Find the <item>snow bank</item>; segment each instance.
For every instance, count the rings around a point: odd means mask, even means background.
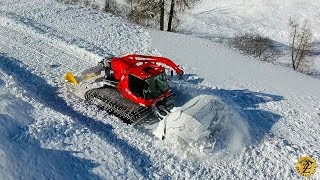
[[[224,138],[219,136],[224,135],[227,148],[233,152],[240,150],[243,145],[248,142],[249,138],[248,128],[237,113],[229,108],[221,99],[215,96],[207,95],[199,95],[188,102],[180,108],[176,110],[159,123],[158,127],[154,130],[153,134],[160,139],[164,139],[169,142],[185,148],[199,148],[200,152],[203,151],[203,148],[212,149],[215,143],[217,138]]]

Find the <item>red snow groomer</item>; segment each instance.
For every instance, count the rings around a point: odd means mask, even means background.
[[[121,57],[109,57],[102,60],[98,65],[83,72],[80,77],[74,77],[71,72],[68,72],[64,79],[75,84],[84,85],[85,88],[79,91],[82,91],[85,99],[92,102],[107,111],[114,114],[122,119],[125,123],[133,123],[145,118],[153,111],[157,114],[161,116],[160,111],[167,112],[172,103],[172,98],[175,96],[170,88],[167,80],[164,66],[168,67],[177,73],[180,77],[183,75],[183,71],[173,62],[169,59],[162,57],[132,54]]]

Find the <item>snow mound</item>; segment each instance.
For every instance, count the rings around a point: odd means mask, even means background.
[[[174,144],[178,144],[183,147],[194,147],[202,149],[210,144],[210,148],[213,148],[215,136],[218,132],[227,132],[229,133],[223,136],[230,136],[226,140],[227,145],[231,150],[238,149],[242,144],[242,138],[248,139],[248,129],[240,119],[236,112],[232,110],[218,97],[210,95],[200,95],[195,97],[181,107],[177,109],[162,120],[160,121],[158,126],[153,132],[154,135],[160,139],[163,139]],[[226,130],[221,131],[222,127]],[[237,126],[233,126],[236,122]],[[220,137],[222,133],[218,133]]]

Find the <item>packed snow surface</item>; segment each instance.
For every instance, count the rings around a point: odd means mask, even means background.
[[[1,0],[0,5],[0,78],[0,179],[225,179],[301,179],[295,169],[296,160],[304,155],[310,155],[320,163],[319,141],[320,133],[320,81],[316,79],[294,72],[290,69],[259,62],[245,57],[219,44],[189,36],[147,30],[107,14],[76,5],[67,5],[49,0]],[[222,128],[214,133],[215,143],[211,151],[191,151],[187,148],[178,149],[164,141],[159,140],[150,133],[154,128],[151,120],[134,126],[124,124],[116,117],[100,110],[95,106],[84,101],[69,91],[64,80],[65,73],[70,70],[76,73],[93,66],[102,59],[106,52],[117,55],[133,53],[160,55],[166,56],[181,65],[185,72],[183,80],[172,78],[169,83],[177,94],[177,106],[182,106],[194,97],[204,94],[218,97],[234,111],[238,113],[243,121],[232,128]],[[237,152],[233,152],[229,144],[237,145],[239,141],[223,136],[241,130],[240,125],[247,128],[250,141]],[[320,179],[319,168],[313,179]]]

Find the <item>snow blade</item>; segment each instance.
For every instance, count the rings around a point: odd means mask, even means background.
[[[79,84],[75,77],[74,77],[73,73],[69,71],[70,72],[67,72],[65,76],[65,80],[67,80],[67,81],[77,85]]]

